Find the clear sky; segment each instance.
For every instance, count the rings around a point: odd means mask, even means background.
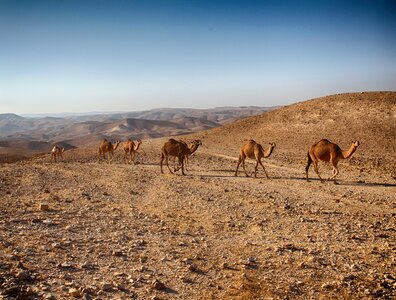
[[[200,0],[192,1],[152,0],[109,1],[58,0],[38,1],[0,0],[0,112],[29,113],[49,113],[103,111],[131,111],[162,107],[186,107],[203,108],[246,105],[269,106],[289,103],[325,95],[347,92],[379,90],[396,90],[396,1],[266,1]]]

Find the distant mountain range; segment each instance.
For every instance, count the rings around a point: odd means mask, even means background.
[[[259,114],[274,108],[271,107],[247,107],[222,107],[210,109],[176,109],[170,108],[158,109],[136,112],[118,112],[81,115],[48,116],[23,117],[12,113],[0,114],[0,154],[11,150],[15,152],[24,150],[37,153],[49,151],[54,144],[59,144],[67,149],[95,143],[105,138],[112,140],[124,140],[128,138],[141,139],[187,134],[217,127],[236,120]]]

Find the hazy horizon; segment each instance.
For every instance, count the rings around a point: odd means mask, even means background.
[[[164,107],[185,108],[209,108],[227,106],[277,106],[339,93],[373,91],[396,91],[396,3],[392,1],[334,1],[328,2],[306,1],[78,1],[17,1],[1,0],[0,5],[0,38],[5,46],[0,48],[0,113],[15,113],[19,115],[127,111],[140,111]]]

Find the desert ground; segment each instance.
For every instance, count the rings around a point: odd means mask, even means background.
[[[394,299],[396,295],[396,145],[395,141],[396,93],[371,93],[337,96],[304,102],[203,132],[181,137],[187,141],[199,138],[203,143],[190,158],[185,176],[170,173],[166,166],[162,175],[159,164],[161,147],[168,137],[144,140],[134,164],[124,163],[122,149],[117,149],[113,163],[97,162],[97,146],[82,147],[66,151],[62,162],[51,163],[49,154],[0,166],[0,293],[4,299],[339,299]],[[319,181],[312,167],[309,172],[310,182],[305,181],[305,167],[309,145],[321,138],[328,138],[339,144],[342,149],[348,149],[353,139],[359,139],[361,144],[351,159],[340,161],[337,184]],[[274,153],[263,161],[270,180],[259,167],[257,178],[245,176],[242,167],[234,177],[240,147],[251,137],[267,148],[269,142],[276,142]],[[331,165],[321,162],[318,168],[325,179],[331,175]],[[360,100],[365,111],[342,109]],[[246,165],[250,175],[254,168],[254,161],[250,160]],[[373,103],[372,98],[382,100]]]

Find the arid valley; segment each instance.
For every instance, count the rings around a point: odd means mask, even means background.
[[[112,163],[97,162],[97,154],[101,136],[95,135],[87,144],[66,150],[60,163],[50,162],[50,152],[0,165],[0,296],[4,299],[358,299],[396,299],[396,92],[366,92],[335,95],[301,102],[251,116],[174,137],[189,142],[197,138],[203,143],[189,159],[185,177],[179,171],[172,175],[166,166],[162,175],[159,166],[162,145],[173,135],[144,137],[136,156],[136,164],[124,163],[122,146],[117,149]],[[346,151],[355,139],[361,143],[350,159],[340,161],[337,182],[319,180],[312,165],[309,171],[309,182],[304,178],[308,147],[325,137]],[[269,177],[259,167],[257,178],[245,176],[242,168],[234,175],[240,149],[251,138],[267,148],[270,142],[276,143],[273,154],[262,160]],[[319,162],[319,171],[325,179],[331,175],[331,164]],[[250,174],[254,169],[254,160],[248,160],[246,167]]]

